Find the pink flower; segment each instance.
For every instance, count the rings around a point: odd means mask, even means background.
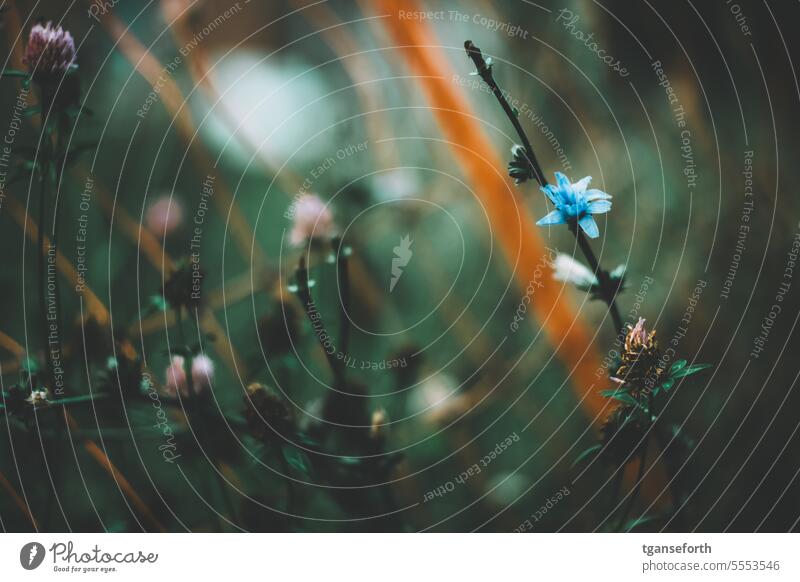
[[[188,396],[188,391],[187,380],[184,365],[184,357],[175,355],[172,359],[171,363],[166,370],[166,376],[165,387],[168,394],[175,396],[179,391],[183,396]]]
[[[636,324],[629,332],[629,337],[631,341],[635,344],[637,343],[641,345],[645,344],[648,339],[648,333],[645,327],[645,319],[639,318]]]
[[[172,360],[166,371],[165,389],[169,395],[177,395],[178,392],[185,397],[189,396],[188,385],[187,378],[184,365],[185,361],[184,357],[175,355]],[[192,381],[194,393],[197,394],[210,387],[213,383],[215,366],[213,362],[208,356],[200,354],[192,359]]]
[[[294,223],[289,236],[291,244],[300,245],[310,240],[321,239],[328,239],[334,234],[335,226],[331,210],[318,196],[311,194],[304,194],[295,200],[293,207]]]
[[[64,75],[74,63],[76,54],[75,44],[72,35],[67,31],[63,30],[60,26],[54,27],[50,21],[43,25],[38,23],[31,29],[24,57],[24,61],[33,77],[41,79],[58,78]]]
[[[153,202],[146,211],[146,222],[148,229],[158,236],[165,237],[178,228],[182,222],[183,218],[183,208],[177,200],[168,196],[164,196]]]
[[[208,356],[201,354],[192,359],[192,374],[193,386],[196,394],[212,386],[214,375],[214,363]]]

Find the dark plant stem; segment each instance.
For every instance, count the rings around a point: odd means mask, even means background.
[[[610,503],[609,510],[607,515],[598,526],[600,530],[604,525],[604,524],[612,518],[620,491],[624,474],[625,465],[624,463],[614,470],[612,477]]]
[[[46,151],[46,146],[43,146],[41,166],[40,194],[39,199],[39,221],[37,242],[38,250],[38,263],[40,312],[42,331],[42,338],[45,355],[45,370],[46,386],[52,387],[54,379],[48,338],[49,334],[49,326],[47,316],[46,291],[46,255],[44,242],[45,238],[46,206],[48,192],[49,172],[49,155]]]
[[[505,96],[494,79],[491,67],[485,62],[481,50],[468,39],[464,44],[468,57],[472,60],[479,74],[483,80],[488,86],[498,101],[514,127],[523,144],[525,150],[526,158],[534,176],[541,186],[545,186],[547,183],[530,142],[518,119],[517,114],[508,102]]]
[[[61,187],[61,178],[64,166],[65,154],[62,150],[63,148],[62,135],[66,133],[67,127],[62,125],[55,137],[56,141],[55,166],[56,172],[55,191],[56,195],[53,206],[53,214],[51,240],[51,246],[54,250],[53,255],[55,314],[55,320],[57,335],[57,339],[60,343],[64,328],[62,325],[62,315],[63,313],[60,280],[58,274],[59,222],[58,218],[59,214],[59,206]]]
[[[634,506],[639,494],[643,480],[644,471],[646,464],[649,440],[649,435],[645,436],[645,441],[640,458],[634,489],[629,498],[624,510],[618,523],[615,531],[620,531],[624,526],[630,513]]]
[[[570,223],[569,228],[573,233],[584,256],[589,264],[590,268],[597,278],[602,299],[608,305],[609,310],[616,333],[621,333],[624,326],[616,301],[617,286],[613,283],[608,272],[600,267],[599,263],[587,239],[583,232],[576,223]]]
[[[290,466],[282,449],[280,450],[278,455],[280,459],[281,469],[284,475],[286,490],[286,509],[287,529],[289,529],[293,520],[293,516],[295,515],[295,507],[296,503],[294,489],[290,471]]]
[[[334,377],[334,387],[338,390],[344,389],[344,372],[341,364],[341,360],[337,359],[335,350],[330,350],[325,344],[323,337],[328,335],[320,315],[316,308],[310,290],[309,276],[305,260],[305,256],[301,256],[296,271],[296,277],[297,293],[308,319],[312,326],[314,332],[322,349],[325,354]]]
[[[504,94],[493,77],[491,66],[486,63],[480,50],[472,41],[467,40],[464,44],[467,55],[473,62],[479,75],[488,86],[512,124],[522,142],[526,157],[531,173],[542,188],[549,184],[548,183],[535,155],[533,148],[518,118],[517,114],[508,102]],[[600,295],[609,308],[616,335],[623,331],[623,323],[615,301],[617,288],[613,283],[608,272],[600,267],[599,263],[583,233],[576,223],[570,223],[570,229],[576,237],[579,246],[594,273],[597,277],[600,289]]]
[[[337,273],[339,284],[341,302],[340,307],[339,350],[344,355],[348,355],[350,324],[349,318],[350,308],[350,286],[348,252],[341,239],[337,237],[333,239],[332,243],[336,257]]]

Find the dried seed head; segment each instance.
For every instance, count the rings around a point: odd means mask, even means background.
[[[263,441],[275,440],[280,435],[288,435],[291,431],[293,424],[293,416],[289,408],[284,401],[274,390],[260,383],[253,383],[246,387],[244,417],[249,428],[255,437]]]
[[[621,356],[621,364],[616,373],[614,380],[623,384],[630,384],[634,390],[640,391],[647,387],[655,386],[663,371],[661,364],[661,355],[655,335],[655,330],[648,332],[645,326],[645,320],[640,318],[635,326],[628,326],[629,330],[625,338],[624,349]]]
[[[49,393],[47,389],[42,388],[32,390],[30,396],[26,400],[27,403],[33,406],[33,408],[41,408],[49,405]]]

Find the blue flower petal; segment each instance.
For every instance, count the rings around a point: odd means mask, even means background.
[[[558,189],[554,186],[549,184],[541,188],[541,189],[547,196],[553,204],[560,204],[561,200],[558,193]]]
[[[590,202],[588,206],[588,212],[591,214],[602,214],[607,212],[611,210],[612,204],[607,200],[595,200],[597,201]]]
[[[577,194],[581,194],[585,193],[588,186],[591,181],[591,176],[587,176],[572,185],[573,189]]]
[[[607,200],[612,198],[612,196],[600,190],[596,189],[591,189],[586,192],[585,196],[586,200],[590,202],[596,200],[602,199]]]
[[[579,224],[589,238],[597,238],[599,235],[599,229],[596,223],[591,214],[586,214],[579,219]]]
[[[568,191],[571,189],[572,185],[568,177],[560,172],[555,172],[555,175],[557,183],[558,189]]]
[[[547,215],[535,223],[540,226],[548,225],[552,225],[563,224],[566,222],[564,217],[562,213],[558,210],[553,210]]]

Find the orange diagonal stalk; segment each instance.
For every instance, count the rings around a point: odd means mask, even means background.
[[[28,505],[17,492],[2,472],[0,472],[0,486],[2,486],[12,498],[14,502],[20,510],[31,523],[34,529],[38,531],[38,523],[36,519],[33,515]]]
[[[210,172],[215,171],[214,158],[202,147],[186,100],[177,83],[153,54],[112,12],[108,12],[100,17],[101,24],[122,54],[134,68],[154,89],[158,89],[159,99],[167,111],[174,116],[177,132],[187,145],[196,167],[206,169]],[[215,190],[212,199],[222,216],[229,216],[231,234],[244,256],[253,255],[253,262],[259,265],[266,264],[266,259],[260,245],[256,244],[255,235],[250,224],[238,204],[234,201],[232,192],[220,177],[215,183]]]
[[[411,0],[377,0],[374,4],[382,16],[381,20],[407,66],[417,77],[418,86],[426,97],[438,126],[451,146],[452,153],[471,187],[486,208],[493,233],[522,290],[529,285],[536,267],[546,255],[546,248],[535,225],[510,180],[504,174],[505,162],[499,157],[463,95],[451,81],[454,71],[440,48],[441,44],[425,22],[398,19],[398,11],[419,11],[418,2]],[[598,394],[596,372],[600,365],[599,357],[592,348],[590,336],[573,307],[562,294],[562,287],[553,283],[547,266],[541,280],[544,285],[537,289],[531,305],[542,328],[560,358],[570,371],[572,383],[588,415],[596,422],[600,420],[608,402]],[[471,66],[465,54],[464,67]]]

